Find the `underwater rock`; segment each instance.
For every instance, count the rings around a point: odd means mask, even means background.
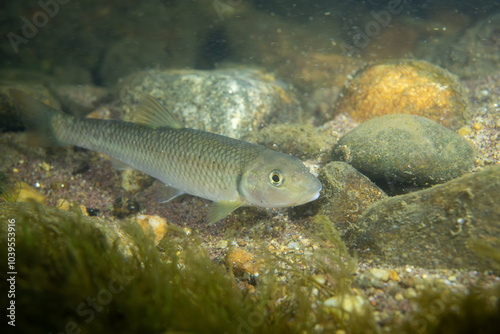
[[[382,186],[388,186],[394,191],[393,187],[400,185],[418,185],[422,186],[440,183],[450,180],[470,171],[474,165],[477,153],[474,147],[465,139],[456,133],[428,119],[412,115],[399,114],[401,115],[388,115],[376,118],[366,122],[349,132],[341,138],[334,149],[334,158],[340,159],[347,162],[374,181]]]
[[[200,130],[217,133],[239,139],[249,132],[258,130],[264,125],[288,121],[295,121],[301,112],[300,103],[284,84],[278,81],[271,75],[257,70],[243,69],[210,71],[188,70],[154,71],[138,72],[122,80],[118,89],[118,95],[123,106],[125,120],[132,119],[139,103],[149,94],[155,98],[175,115],[183,126]]]
[[[124,218],[131,215],[138,213],[140,211],[141,205],[136,201],[129,198],[123,197],[117,197],[113,204],[113,215],[119,218]]]
[[[79,225],[78,230],[85,229],[93,230],[96,241],[88,240],[89,246],[94,242],[98,243],[98,238],[104,238],[108,245],[114,245],[120,254],[126,257],[131,257],[134,251],[135,246],[129,235],[121,229],[119,224],[111,221],[105,221],[99,218],[86,216],[81,213],[79,208],[75,211],[68,211],[31,202],[30,203],[24,202],[16,203],[6,202],[0,204],[0,219],[5,222],[9,219],[15,219],[17,227],[23,222],[29,222],[30,229],[39,231],[46,239],[36,241],[40,244],[57,245],[50,239],[57,239],[59,240],[70,237],[66,234],[72,229],[76,229],[75,224]],[[19,227],[16,231],[16,237],[23,238],[23,230]],[[5,233],[8,224],[0,224],[0,232]]]
[[[322,160],[322,158],[329,158],[329,148],[336,144],[337,138],[333,135],[329,129],[317,128],[307,124],[301,124],[287,123],[285,124],[273,124],[263,128],[258,132],[249,132],[243,139],[250,142],[259,144],[269,149],[293,155],[303,160],[311,159]]]
[[[442,50],[434,56],[435,60],[452,72],[464,78],[479,77],[500,71],[500,47],[499,49],[500,37],[499,33],[500,27],[500,12],[496,14],[478,21],[475,25],[466,30],[465,33],[460,34],[458,38],[448,45],[446,50]]]
[[[318,19],[308,19],[306,24],[297,24],[297,20],[304,18],[303,14],[294,17],[273,15],[282,5],[278,5],[272,9],[272,15],[262,11],[261,6],[265,3],[259,4],[259,8],[248,6],[246,2],[238,2],[242,4],[234,7],[235,11],[224,22],[224,31],[227,31],[227,41],[230,52],[230,59],[238,63],[246,63],[255,64],[270,69],[280,77],[294,85],[303,94],[297,94],[307,114],[313,114],[317,119],[317,124],[333,119],[331,110],[349,74],[363,66],[365,62],[355,57],[350,57],[342,51],[341,40],[331,36],[339,36],[345,33],[345,29],[342,25],[344,12],[353,10],[353,6],[342,3],[329,3],[328,20]],[[297,9],[296,2],[293,7]],[[343,8],[337,10],[332,8]]]
[[[140,214],[136,216],[137,221],[143,229],[146,235],[150,234],[154,234],[155,244],[158,244],[162,240],[166,233],[168,228],[166,219],[159,216],[147,215]]]
[[[130,192],[136,192],[144,189],[148,187],[153,184],[154,178],[138,170],[128,168],[122,171],[121,175],[122,177],[122,181],[121,186],[125,191]]]
[[[345,236],[344,240],[349,248],[356,251],[361,258],[397,266],[412,265],[428,268],[461,268],[473,270],[489,270],[493,269],[491,260],[477,252],[478,245],[496,247],[500,239],[500,205],[500,166],[495,166],[428,189],[385,199],[373,204],[364,212],[355,225],[355,229]]]
[[[261,265],[256,259],[255,255],[242,248],[234,248],[227,253],[226,258],[226,263],[228,267],[232,267],[235,275],[242,276],[247,273],[251,275],[255,275],[259,273]]]
[[[390,114],[411,114],[429,118],[451,129],[457,129],[465,123],[470,117],[469,102],[464,89],[456,76],[444,69],[424,61],[410,60],[401,60],[374,64],[359,71],[344,89],[336,107],[335,114],[347,113],[359,123],[375,117]]]
[[[366,177],[360,173],[350,165],[344,162],[331,162],[324,167],[317,178],[322,182],[323,188],[320,198],[311,204],[315,206],[317,213],[328,217],[335,225],[342,235],[346,233],[352,228],[352,224],[356,222],[365,209],[375,202],[382,199],[387,198],[386,194]]]
[[[15,131],[24,128],[22,122],[17,115],[18,114],[13,101],[9,95],[8,90],[14,88],[21,90],[27,93],[46,104],[57,109],[61,108],[60,104],[50,93],[47,88],[40,84],[31,84],[19,82],[0,81],[0,132],[5,131]]]
[[[31,200],[33,200],[36,202],[44,204],[45,200],[44,195],[39,192],[28,184],[24,182],[20,181],[20,187],[19,191],[17,195],[16,202],[27,202]]]
[[[59,101],[65,110],[76,116],[83,116],[94,110],[105,101],[110,98],[110,93],[108,89],[91,85],[55,85],[51,87],[51,92]]]

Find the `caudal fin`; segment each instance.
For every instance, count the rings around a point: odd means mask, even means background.
[[[52,122],[54,115],[63,114],[59,111],[50,107],[39,101],[22,91],[17,89],[10,89],[9,92],[14,101],[20,117],[27,129],[28,133],[28,139],[30,143],[40,146],[51,146],[60,145],[54,133]]]

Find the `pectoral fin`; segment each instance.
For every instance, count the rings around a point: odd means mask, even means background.
[[[230,213],[241,206],[242,206],[242,202],[236,201],[218,201],[213,203],[209,209],[208,214],[208,221],[209,225],[211,225],[227,216]]]
[[[125,163],[121,161],[114,158],[110,157],[111,162],[114,169],[121,171],[129,169],[133,169],[132,167]]]
[[[165,185],[161,185],[155,186],[154,191],[155,198],[158,203],[165,203],[183,194],[184,194],[184,192],[178,189]]]

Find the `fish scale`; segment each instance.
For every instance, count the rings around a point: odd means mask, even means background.
[[[264,148],[260,146],[213,134],[187,128],[179,129],[163,128],[151,129],[143,125],[118,121],[98,121],[90,119],[77,119],[66,117],[60,117],[51,124],[60,131],[55,131],[58,140],[92,150],[106,154],[150,175],[177,189],[212,200],[230,200],[235,195],[237,178],[245,168]],[[103,141],[104,136],[107,140]]]

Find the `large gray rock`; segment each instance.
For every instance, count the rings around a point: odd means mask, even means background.
[[[476,151],[472,144],[456,133],[426,118],[405,114],[397,114],[384,116],[367,121],[345,135],[340,139],[334,150],[334,157],[347,162],[377,183],[384,185],[418,185],[422,186],[442,183],[457,177],[471,170],[475,163]]]
[[[240,138],[251,131],[255,131],[268,124],[289,121],[296,121],[301,111],[300,104],[292,92],[288,91],[286,86],[278,81],[271,75],[257,70],[243,69],[229,69],[212,71],[190,70],[148,71],[135,73],[122,81],[119,86],[118,95],[125,114],[124,120],[132,120],[139,103],[149,94],[153,96],[172,112],[185,127],[193,128],[221,134],[236,138]]]

